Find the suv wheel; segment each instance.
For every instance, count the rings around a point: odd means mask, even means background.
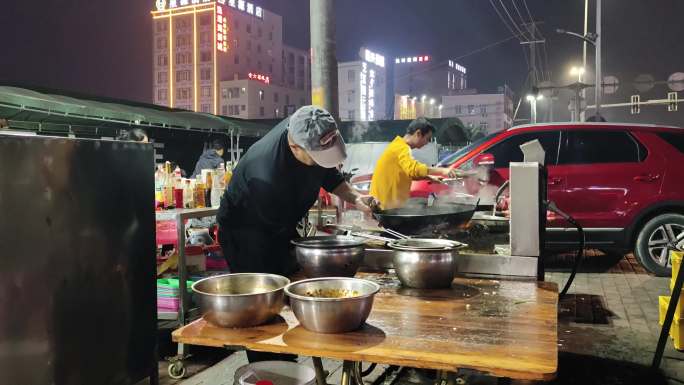
[[[676,245],[680,242],[684,240],[684,215],[676,214],[661,214],[648,221],[639,231],[635,247],[635,254],[637,258],[646,269],[658,276],[667,276],[671,275],[671,270],[670,251],[674,250]]]

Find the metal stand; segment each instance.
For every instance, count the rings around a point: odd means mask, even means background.
[[[316,379],[317,385],[327,385],[326,381],[326,377],[327,377],[322,365],[322,361],[320,357],[312,357],[312,359],[314,366],[316,377]]]
[[[341,385],[356,385],[354,381],[355,377],[354,370],[354,362],[350,361],[344,361],[343,364],[343,370],[341,380]]]
[[[670,299],[664,322],[660,334],[654,357],[652,363],[652,369],[659,369],[666,344],[674,317],[674,314],[679,301],[684,280],[684,263],[681,263],[677,273],[677,277]]]
[[[185,248],[186,239],[184,222],[189,219],[215,216],[219,208],[210,208],[184,209],[178,209],[155,212],[156,221],[175,221],[177,229],[177,249],[179,257],[178,263],[179,283],[179,299],[180,304],[178,313],[162,313],[158,315],[159,320],[172,321],[176,321],[175,325],[181,327],[187,324],[188,318],[189,308],[187,290],[186,284],[188,276],[186,261]],[[178,343],[177,355],[169,359],[169,375],[173,378],[182,378],[185,374],[185,370],[183,360],[187,358],[185,344]]]

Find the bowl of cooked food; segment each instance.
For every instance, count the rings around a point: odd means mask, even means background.
[[[239,273],[214,276],[197,281],[192,285],[192,289],[196,294],[199,301],[199,307],[203,318],[212,324],[222,327],[249,327],[264,324],[280,313],[284,305],[284,287],[291,282],[288,278],[273,274],[251,273]]]
[[[320,333],[343,333],[359,329],[365,322],[371,311],[375,294],[379,291],[379,285],[368,280],[344,277],[327,277],[303,280],[295,282],[285,287],[285,294],[289,297],[290,307],[301,325],[308,330]]]

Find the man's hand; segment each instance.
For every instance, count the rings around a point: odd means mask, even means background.
[[[351,186],[348,182],[343,182],[338,187],[333,190],[333,194],[339,197],[344,201],[355,205],[357,209],[367,213],[371,213],[379,207],[380,203],[374,197],[362,194]]]
[[[361,195],[356,198],[355,203],[357,209],[367,213],[371,213],[379,209],[380,203],[374,197],[367,195]]]
[[[458,176],[458,171],[454,169],[442,167],[432,167],[428,169],[428,174],[431,175],[435,175],[439,176],[443,178],[454,178]]]
[[[444,183],[443,179],[445,179],[441,176],[431,175],[427,175],[426,178],[428,180],[432,183]]]

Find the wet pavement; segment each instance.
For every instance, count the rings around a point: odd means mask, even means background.
[[[660,371],[654,372],[649,369],[652,360],[660,330],[658,323],[658,296],[669,294],[669,278],[655,277],[645,273],[632,256],[620,258],[602,255],[597,252],[590,252],[568,293],[567,298],[559,305],[559,328],[558,332],[559,362],[558,377],[549,384],[684,384],[684,353],[675,351],[669,339]],[[247,363],[243,352],[230,355],[228,351],[217,349],[192,349],[197,354],[188,363],[188,377],[183,381],[171,380],[166,373],[167,362],[160,362],[161,384],[179,384],[189,385],[212,384],[233,385],[232,373],[237,368]],[[569,267],[572,263],[572,256],[553,257],[547,264],[546,280],[558,283],[561,290],[569,275]],[[430,382],[427,378],[403,371],[393,384],[402,385]],[[341,362],[324,360],[324,365],[331,374],[327,383],[339,383]],[[494,379],[464,372],[464,380],[470,384],[497,384]],[[379,367],[365,382],[378,377],[386,367]],[[303,359],[304,364],[311,361]]]

